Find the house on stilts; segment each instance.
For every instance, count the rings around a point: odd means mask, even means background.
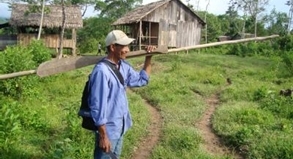
[[[176,48],[189,46],[193,46],[199,44],[201,39],[201,30],[205,24],[204,20],[203,20],[193,11],[183,3],[179,0],[163,0],[151,3],[136,8],[117,20],[112,24],[115,29],[120,29],[127,33],[129,37],[136,39],[134,43],[131,46],[131,50],[139,50],[148,45],[153,45],[157,46],[162,45],[168,46],[170,48]]]

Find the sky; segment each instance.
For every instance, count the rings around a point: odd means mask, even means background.
[[[210,13],[217,14],[215,15],[223,14],[227,11],[229,2],[231,0],[210,0],[210,2],[208,8],[208,12]],[[275,7],[277,11],[280,11],[288,13],[290,7],[284,4],[289,0],[269,0],[269,4],[266,9],[268,13]],[[190,5],[191,3],[197,10],[197,5],[199,10],[205,10],[208,2],[208,0],[189,0]],[[158,0],[144,0],[143,3],[144,4],[154,2]],[[186,4],[187,4],[186,0],[180,0],[183,2]]]
[[[218,15],[220,14],[224,14],[225,12],[228,8],[228,4],[229,0],[210,0],[210,3],[207,10],[208,10],[208,12]],[[266,9],[267,14],[268,13],[274,8],[276,8],[277,11],[281,11],[287,13],[289,12],[289,6],[285,5],[286,1],[289,1],[287,0],[269,0],[270,2]],[[200,10],[205,10],[208,0],[189,0],[189,3],[193,5],[195,8],[196,10],[197,8]],[[10,17],[10,12],[7,4],[3,3],[0,3],[0,17],[4,17],[6,18]],[[88,9],[85,15],[85,17],[88,17],[97,15],[97,14],[93,9],[93,7],[92,7]],[[158,1],[159,0],[143,0],[143,4],[145,4]],[[186,4],[187,4],[186,0],[181,0]]]

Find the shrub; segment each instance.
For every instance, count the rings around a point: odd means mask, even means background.
[[[5,74],[22,71],[34,69],[41,63],[45,61],[50,59],[50,50],[40,41],[33,41],[30,45],[26,46],[15,46],[7,47],[0,55],[1,62],[0,65],[0,73]],[[4,80],[0,80],[0,91],[5,95],[9,95],[18,98],[25,92],[30,92],[30,87],[31,89],[36,81],[37,83],[37,78],[33,76],[25,76],[27,77],[22,77]]]
[[[34,68],[35,64],[31,59],[33,59],[33,56],[25,47],[21,46],[13,46],[11,47],[7,47],[7,49],[2,52],[1,57],[3,60],[1,64],[0,62],[1,73],[11,73],[15,72],[22,71]]]
[[[279,38],[277,42],[279,46],[279,49],[283,51],[288,51],[292,50],[293,46],[293,36],[286,36]]]
[[[271,111],[274,115],[279,117],[282,118],[293,119],[293,111],[292,107],[293,103],[293,99],[289,98],[281,97],[275,96],[277,97],[272,96],[271,97],[263,99],[261,103],[261,107],[262,109]]]
[[[255,92],[254,90],[253,96],[253,100],[257,101],[267,97],[268,96],[270,91],[265,87],[260,87],[262,88],[258,88]]]
[[[93,38],[88,38],[90,39],[85,39],[83,42],[82,41],[78,47],[81,53],[90,53],[95,52],[95,53],[97,52],[97,48],[98,42],[97,40]]]
[[[0,152],[7,151],[9,150],[10,145],[18,141],[19,141],[21,132],[21,125],[19,121],[19,116],[18,114],[19,112],[17,107],[20,106],[16,103],[18,102],[14,102],[6,100],[5,101],[1,99],[0,106],[1,104],[0,111],[1,116],[0,121],[1,121],[0,124]]]
[[[15,47],[8,47],[1,55],[3,59],[3,63],[0,63],[1,73],[3,74],[17,72],[27,70],[34,68],[35,64],[31,59],[33,58],[32,54],[29,53],[25,47],[17,46],[13,46]],[[33,81],[28,78],[30,77],[24,77],[20,78],[15,78],[11,79],[3,80],[0,81],[0,87],[1,93],[2,91],[4,95],[10,95],[19,98],[22,93],[23,90],[28,89],[29,89],[30,82],[32,82]]]
[[[283,53],[282,60],[284,62],[286,71],[286,74],[288,74],[288,76],[292,77],[293,75],[293,52],[286,52],[284,55]]]
[[[32,56],[32,61],[36,62],[35,63],[35,67],[36,67],[43,62],[44,62],[50,59],[51,57],[51,53],[50,49],[47,48],[42,41],[35,40],[34,39],[30,45],[28,45],[28,49],[30,53],[33,57]]]
[[[271,56],[277,53],[273,50],[272,49],[272,44],[271,42],[263,41],[261,42],[250,42],[243,44],[235,44],[231,46],[228,50],[227,54],[241,56],[243,57],[248,56],[260,55],[265,56]]]

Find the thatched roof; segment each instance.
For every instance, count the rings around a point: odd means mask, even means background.
[[[127,14],[115,21],[112,25],[120,25],[125,24],[136,23],[138,22],[149,14],[156,10],[158,8],[168,3],[173,0],[162,0],[155,2],[151,3],[141,6],[140,6],[129,12]],[[191,12],[195,17],[199,19],[199,21],[205,24],[205,22],[196,14],[192,11]],[[188,7],[183,3],[179,0],[176,0],[184,6],[186,7],[186,9],[190,10],[190,8]]]
[[[31,5],[23,4],[14,4],[12,7],[11,17],[9,23],[13,26],[21,27],[22,26],[39,26],[40,24],[41,17],[41,13],[35,13],[29,12],[29,6]],[[49,10],[44,14],[43,23],[43,27],[51,28],[60,27],[62,26],[62,6],[52,5],[47,5],[45,10]],[[81,11],[79,7],[77,6],[66,6],[65,9],[65,28],[81,28],[83,25]]]

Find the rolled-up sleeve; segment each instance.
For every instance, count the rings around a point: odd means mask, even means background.
[[[146,72],[145,70],[141,70],[140,72],[135,71],[134,69],[130,67],[129,70],[128,74],[129,80],[127,84],[127,86],[132,87],[140,87],[148,84],[149,78],[149,77]]]
[[[107,82],[107,75],[100,69],[97,70],[99,71],[93,71],[91,76],[90,79],[90,86],[91,90],[90,91],[89,102],[89,106],[91,110],[91,114],[96,126],[98,126],[103,125],[107,123],[107,104],[108,106],[107,98],[107,94],[109,94],[109,88]]]

